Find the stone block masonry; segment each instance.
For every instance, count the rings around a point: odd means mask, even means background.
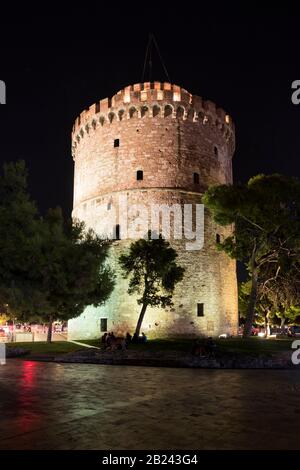
[[[192,204],[201,203],[201,197],[210,184],[232,184],[232,158],[235,146],[235,131],[231,117],[213,103],[192,95],[178,86],[167,83],[154,82],[133,85],[125,88],[112,97],[100,101],[81,113],[74,124],[72,134],[72,152],[75,164],[73,217],[84,221],[99,234],[103,234],[103,211],[118,206],[119,196],[126,196],[129,204],[144,204],[149,207],[153,204]],[[235,262],[216,249],[216,238],[221,239],[231,233],[231,228],[218,227],[212,220],[209,213],[205,211],[205,230],[204,247],[197,251],[185,251],[185,240],[169,240],[178,253],[178,263],[186,268],[184,280],[176,286],[174,297],[174,305],[168,309],[148,308],[142,329],[150,337],[193,336],[205,335],[214,336],[224,333],[236,334],[238,324],[236,269]],[[81,316],[69,322],[69,337],[73,339],[98,338],[104,329],[120,334],[134,331],[140,308],[135,297],[127,295],[127,281],[122,278],[117,261],[118,255],[128,248],[131,240],[116,240],[111,250],[110,261],[117,274],[116,288],[106,304],[98,308],[88,307]]]

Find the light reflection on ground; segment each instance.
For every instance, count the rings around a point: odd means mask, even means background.
[[[153,368],[75,364],[60,364],[13,360],[9,360],[7,366],[0,366],[0,449],[265,449],[300,449],[300,371],[224,370]]]

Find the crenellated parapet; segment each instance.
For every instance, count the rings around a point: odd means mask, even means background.
[[[230,149],[230,153],[233,154],[235,145],[235,133],[234,124],[231,118],[222,108],[218,108],[213,102],[205,100],[198,96],[190,94],[188,91],[174,84],[157,82],[147,82],[145,83],[128,86],[118,92],[111,98],[105,98],[94,104],[84,111],[77,117],[72,130],[72,153],[74,157],[77,148],[83,138],[88,134],[94,130],[109,125],[113,125],[122,121],[130,119],[142,119],[146,117],[157,119],[159,118],[170,119],[174,119],[193,122],[195,125],[208,126],[213,128],[222,135],[227,142]]]

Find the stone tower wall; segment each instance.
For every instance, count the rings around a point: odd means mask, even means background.
[[[232,170],[231,159],[234,153],[235,139],[234,126],[230,116],[211,102],[192,95],[178,86],[165,83],[154,82],[134,85],[120,91],[110,99],[102,100],[83,112],[76,120],[72,134],[72,148],[75,164],[73,217],[83,220],[100,234],[104,234],[103,223],[108,207],[118,208],[120,195],[126,197],[128,205],[143,204],[148,207],[154,204],[180,205],[201,203],[201,195],[211,184],[232,183]],[[237,297],[235,263],[216,249],[216,236],[225,237],[232,229],[218,227],[205,212],[205,233],[203,249],[195,251],[186,251],[185,240],[170,240],[178,254],[178,263],[186,268],[184,280],[176,287],[174,295],[174,306],[164,310],[151,308],[147,311],[143,328],[149,336],[163,336],[235,333],[237,328]],[[127,295],[127,281],[122,279],[116,258],[130,245],[128,240],[115,241],[111,253],[111,262],[117,273],[116,287],[110,299],[104,306],[97,308],[89,307],[80,317],[69,322],[69,334],[71,338],[98,337],[100,333],[100,318],[108,318],[108,330],[113,330],[119,334],[133,330],[137,320],[139,309],[135,298]],[[204,303],[204,317],[197,317],[197,303]],[[137,180],[137,171],[143,171],[143,180]],[[199,182],[195,182],[195,173],[199,175]],[[128,219],[134,219],[135,215],[131,214]]]

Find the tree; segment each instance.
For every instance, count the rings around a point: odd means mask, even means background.
[[[275,313],[274,306],[268,296],[259,289],[258,288],[257,302],[256,300],[255,313],[256,317],[255,321],[260,324],[263,323],[265,330],[265,337],[269,336],[270,328],[270,320],[274,319]],[[246,318],[247,314],[249,299],[251,291],[251,280],[244,282],[239,285],[239,313],[241,318]]]
[[[128,292],[130,295],[136,293],[141,296],[137,299],[138,305],[142,305],[135,332],[139,336],[142,323],[148,306],[159,307],[165,308],[172,305],[172,297],[174,289],[177,283],[183,279],[184,269],[176,264],[177,252],[160,236],[156,239],[150,239],[150,231],[147,239],[141,239],[134,242],[130,245],[129,254],[123,254],[118,258],[125,278],[130,277]]]
[[[285,252],[279,256],[278,264],[268,263],[263,266],[260,273],[257,291],[257,298],[255,311],[258,322],[264,322],[266,336],[268,336],[269,324],[271,320],[276,324],[279,320],[283,334],[285,331],[285,322],[291,323],[298,320],[300,313],[300,299],[299,295],[300,289],[300,275],[299,262],[293,257],[288,257]],[[241,317],[245,317],[247,312],[248,303],[251,290],[251,280],[239,284],[239,309]]]
[[[90,230],[86,231],[83,223],[77,222],[65,222],[60,209],[50,210],[46,217],[40,223],[40,255],[35,268],[36,280],[36,294],[31,303],[22,306],[23,316],[28,317],[35,315],[49,324],[47,341],[51,343],[52,335],[52,324],[54,320],[67,320],[79,316],[87,305],[98,306],[105,302],[109,296],[114,286],[114,276],[106,262],[109,246],[109,242],[101,239]]]
[[[278,262],[275,266],[274,264],[265,265],[261,273],[260,278],[261,278],[259,287],[260,297],[268,298],[276,312],[276,316],[281,320],[281,327],[283,334],[285,330],[285,321],[294,321],[299,314],[300,296],[300,269],[299,256],[290,256],[285,251],[279,258]],[[294,255],[298,253],[294,251]]]
[[[285,257],[299,259],[300,215],[300,181],[295,178],[275,174],[270,176],[259,175],[250,179],[246,185],[222,185],[209,188],[202,199],[212,212],[215,221],[221,225],[234,224],[234,233],[218,244],[219,248],[225,251],[228,255],[245,263],[250,275],[251,285],[244,332],[244,336],[250,336],[254,317],[260,274],[266,264],[278,265],[280,257],[284,254]]]
[[[27,321],[33,318],[38,318],[49,323],[48,341],[51,341],[52,323],[54,319],[68,320],[81,314],[87,305],[99,305],[107,299],[114,285],[114,277],[106,262],[109,246],[108,242],[100,239],[91,231],[85,230],[84,224],[77,222],[65,222],[60,209],[50,210],[45,218],[41,218],[27,191],[27,172],[24,162],[5,164],[0,179],[0,303],[8,306],[8,310],[21,320]]]
[[[39,250],[39,225],[40,221],[35,203],[31,200],[27,190],[27,171],[23,160],[18,162],[5,164],[3,166],[3,171],[0,177],[0,304],[10,306],[13,304],[18,307],[21,303],[29,304],[35,295],[34,270]]]

